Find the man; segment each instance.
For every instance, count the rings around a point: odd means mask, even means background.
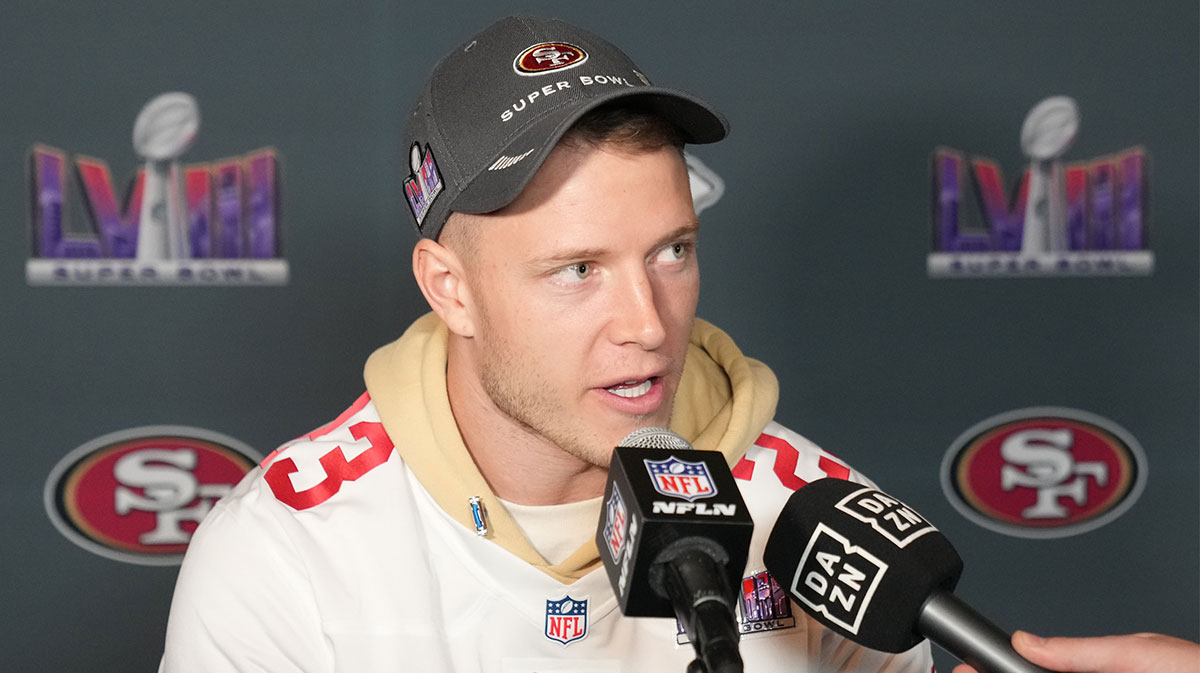
[[[163,671],[684,671],[694,654],[672,619],[634,619],[621,616],[593,541],[611,448],[637,427],[669,425],[700,449],[721,450],[730,460],[756,525],[743,595],[741,652],[747,670],[929,672],[928,645],[898,656],[862,650],[777,601],[763,620],[756,586],[773,586],[762,566],[762,546],[789,492],[823,475],[863,478],[772,419],[779,391],[769,368],[742,355],[724,332],[694,317],[699,288],[696,222],[681,145],[722,139],[725,119],[691,96],[655,86],[615,46],[565,23],[517,16],[495,23],[438,63],[407,125],[409,170],[404,193],[421,238],[411,256],[415,278],[433,310],[369,359],[365,369],[366,393],[334,422],[276,451],[209,515],[195,536],[180,574],[167,634]]]

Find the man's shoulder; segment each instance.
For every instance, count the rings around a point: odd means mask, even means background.
[[[772,420],[762,430],[732,471],[735,478],[743,483],[743,490],[773,490],[790,493],[817,479],[830,477],[871,484],[870,480],[834,454],[820,447],[802,435]]]
[[[274,500],[297,512],[320,507],[344,497],[349,483],[357,482],[391,462],[400,462],[392,441],[385,431],[368,393],[364,393],[335,419],[314,431],[283,444],[260,463],[256,482],[244,486],[268,490]],[[370,480],[363,480],[356,491],[370,489]]]

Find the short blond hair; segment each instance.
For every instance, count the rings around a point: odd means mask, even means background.
[[[594,146],[614,146],[628,151],[651,152],[667,147],[676,147],[681,153],[684,145],[684,135],[676,126],[657,114],[644,103],[618,100],[597,107],[584,114],[559,140],[560,144],[574,145],[585,143]]]

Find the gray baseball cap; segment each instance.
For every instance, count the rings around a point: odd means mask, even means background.
[[[729,132],[726,119],[706,103],[687,93],[654,85],[622,51],[604,39],[562,21],[524,15],[505,18],[488,27],[437,62],[407,123],[404,142],[409,157],[403,191],[419,235],[436,239],[451,212],[486,213],[505,207],[519,195],[565,132],[586,112],[610,101],[629,98],[678,127],[686,143],[711,143],[722,139]]]

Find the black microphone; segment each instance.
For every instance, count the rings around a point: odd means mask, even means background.
[[[613,452],[596,540],[606,570],[623,613],[628,616],[676,617],[682,624],[698,655],[688,669],[689,673],[740,673],[743,669],[738,647],[739,632],[736,619],[735,594],[748,553],[753,524],[724,456],[716,451],[696,451],[681,437],[663,428],[643,428],[627,436]]]
[[[952,594],[962,572],[963,562],[949,541],[932,525],[904,503],[871,487],[828,477],[813,482],[794,492],[783,508],[764,551],[765,567],[808,614],[829,628],[866,647],[894,653],[907,651],[925,637],[982,673],[1050,673],[1021,657],[1011,646],[1010,636]]]

